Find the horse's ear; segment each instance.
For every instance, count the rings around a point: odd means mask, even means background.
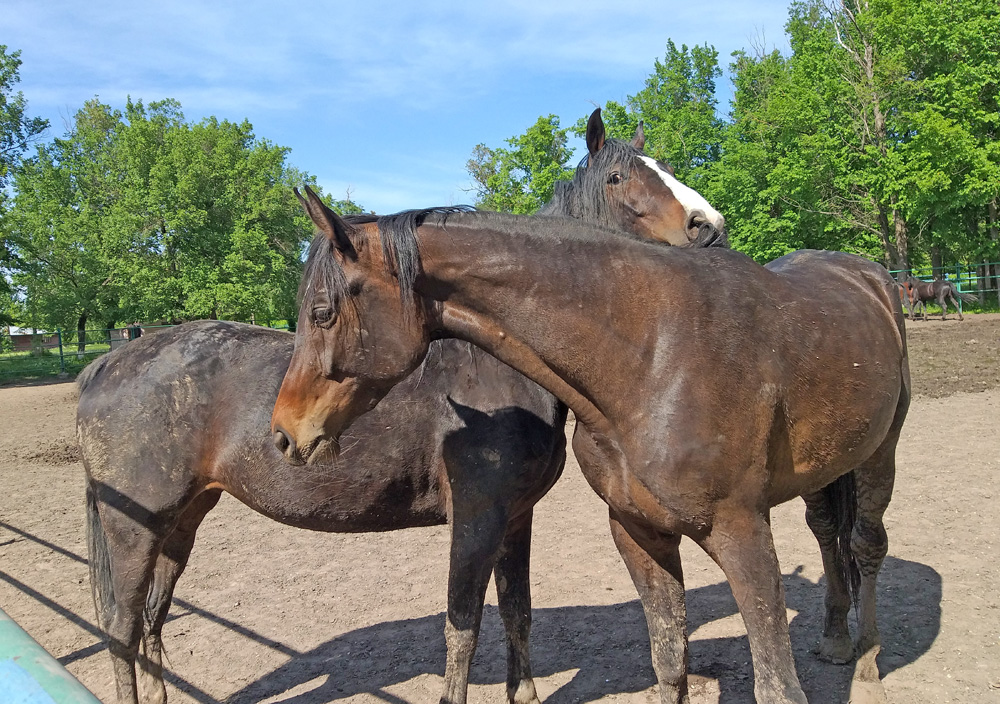
[[[591,115],[588,121],[586,135],[586,141],[588,148],[590,157],[595,156],[603,147],[605,143],[605,128],[601,114],[601,108],[597,108]],[[588,166],[590,162],[588,158]]]
[[[305,184],[304,189],[306,197],[302,196],[298,189],[293,188],[294,193],[302,206],[314,223],[329,240],[339,252],[353,258],[357,255],[353,245],[347,234],[347,225],[333,210],[329,208],[309,186]]]
[[[631,142],[632,146],[641,151],[644,149],[645,141],[643,121],[639,121],[635,134]]]

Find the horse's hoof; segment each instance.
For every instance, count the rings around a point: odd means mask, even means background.
[[[884,688],[881,682],[871,682],[854,680],[851,684],[849,699],[847,704],[887,704],[887,699]]]
[[[541,704],[537,695],[533,680],[527,679],[520,682],[515,692],[508,691],[508,701],[512,704]]]
[[[838,637],[823,637],[819,645],[814,652],[821,660],[835,664],[845,664],[851,662],[854,658],[854,647],[851,639],[847,636],[842,636]]]

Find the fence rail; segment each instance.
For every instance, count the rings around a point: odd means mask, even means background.
[[[53,377],[69,377],[74,376],[97,357],[128,343],[137,336],[131,327],[107,329],[84,329],[82,336],[76,331],[65,331],[58,329],[54,332],[43,332],[27,334],[0,334],[0,384],[16,380],[32,380]],[[154,334],[173,325],[142,326],[141,335]],[[276,326],[283,329],[288,326]]]

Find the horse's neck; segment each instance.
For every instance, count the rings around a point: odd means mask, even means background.
[[[421,255],[428,296],[442,301],[441,325],[445,335],[469,340],[549,390],[569,406],[580,420],[599,433],[612,432],[608,408],[617,404],[606,383],[606,369],[622,368],[610,355],[621,350],[604,344],[603,335],[629,316],[621,296],[614,295],[638,275],[634,267],[613,266],[608,260],[623,243],[608,244],[538,238],[521,241],[505,233],[476,231],[473,235],[449,223],[448,228],[421,227]]]

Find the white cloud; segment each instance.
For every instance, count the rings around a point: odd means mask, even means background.
[[[771,42],[781,39],[786,3],[711,0],[701,3],[655,0],[627,1],[610,6],[605,0],[508,0],[502,4],[447,1],[274,3],[261,0],[206,5],[193,0],[147,3],[122,0],[45,0],[4,0],[0,34],[12,49],[23,49],[22,86],[31,112],[50,118],[55,132],[91,96],[120,107],[127,96],[148,101],[171,97],[179,99],[190,121],[212,114],[231,121],[251,117],[259,135],[293,147],[293,163],[316,174],[343,168],[340,184],[354,183],[358,201],[381,210],[442,203],[442,197],[467,202],[465,161],[477,141],[493,144],[526,128],[538,115],[569,110],[564,125],[590,109],[587,101],[621,100],[640,89],[656,58],[663,58],[667,38],[690,45],[708,42],[718,47],[724,68],[733,49],[747,46],[762,27]]]

